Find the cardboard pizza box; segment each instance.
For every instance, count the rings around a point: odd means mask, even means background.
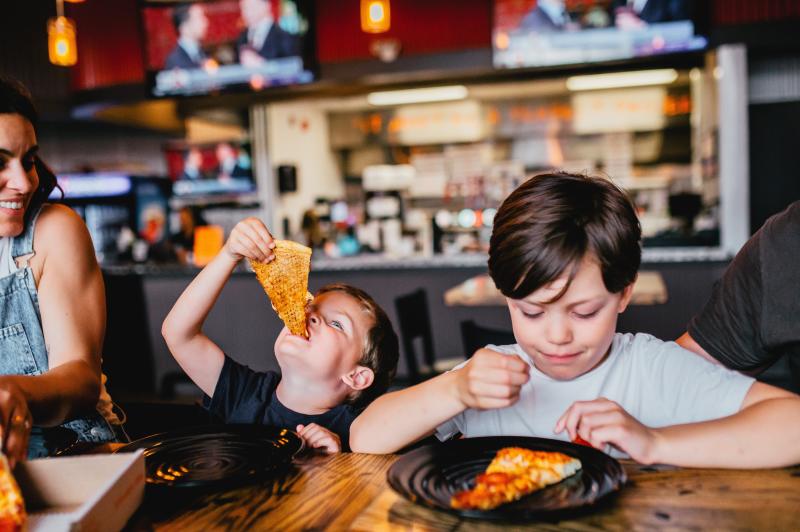
[[[143,500],[145,485],[145,466],[143,452],[139,450],[133,453],[111,454],[48,458],[28,461],[18,464],[14,471],[23,495],[28,513],[27,531],[120,531]]]

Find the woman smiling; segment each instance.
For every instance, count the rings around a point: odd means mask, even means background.
[[[51,426],[63,424],[76,432],[80,440],[107,441],[115,439],[114,432],[97,409],[101,386],[100,356],[105,328],[104,286],[88,231],[79,216],[65,206],[44,204],[56,184],[54,176],[37,157],[36,111],[26,90],[16,82],[0,79],[0,428],[3,449],[12,461],[25,458],[31,437],[31,455],[45,453],[42,437],[31,433],[32,426]]]

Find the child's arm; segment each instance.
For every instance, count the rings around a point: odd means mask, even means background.
[[[481,349],[462,367],[406,389],[384,395],[376,399],[353,423],[350,430],[350,445],[353,452],[379,453],[390,453],[433,433],[438,426],[469,408],[503,408],[515,403],[518,399],[521,386],[528,380],[529,365],[516,356],[501,354],[488,349]]]
[[[739,412],[727,417],[709,421],[664,427],[655,429],[644,426],[614,402],[604,399],[574,403],[559,420],[554,430],[557,434],[566,429],[573,440],[577,434],[599,449],[610,443],[641,463],[662,463],[688,467],[754,468],[781,467],[800,463],[800,396],[760,382],[755,382],[749,389]]]
[[[172,354],[181,367],[193,381],[209,396],[213,395],[224,361],[223,351],[202,332],[202,326],[210,311],[239,260],[245,257],[267,262],[273,259],[272,249],[274,245],[271,235],[262,222],[256,218],[247,218],[236,225],[221,252],[201,271],[180,296],[162,324],[162,334]]]
[[[315,449],[320,449],[327,454],[335,454],[341,452],[341,440],[337,434],[315,423],[305,425],[297,425],[296,429],[297,433],[301,436],[308,447]]]

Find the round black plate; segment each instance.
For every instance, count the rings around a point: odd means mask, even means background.
[[[552,517],[556,514],[585,507],[620,489],[627,479],[622,466],[613,458],[593,448],[556,440],[530,437],[478,437],[457,440],[420,448],[406,454],[396,461],[388,471],[388,481],[392,488],[410,501],[466,517],[499,520],[524,520]],[[581,459],[582,470],[559,483],[535,492],[513,503],[506,504],[492,510],[458,510],[451,508],[450,501],[453,493],[473,487],[476,476],[484,471],[498,450],[505,447],[519,447],[543,451],[559,452]]]
[[[262,479],[290,463],[294,455],[303,448],[302,439],[295,433],[286,429],[255,425],[220,425],[195,427],[152,435],[133,442],[120,448],[115,452],[129,452],[144,448],[147,484],[152,486],[182,488],[205,488],[218,487],[224,484],[244,484]]]

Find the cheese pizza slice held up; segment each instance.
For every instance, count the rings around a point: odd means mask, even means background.
[[[538,451],[516,447],[510,447],[499,450],[485,472],[477,476],[475,488],[456,493],[451,500],[451,506],[456,509],[474,509],[487,510],[495,508],[503,504],[515,501],[535,491],[559,482],[581,470],[581,461],[562,453]]]

